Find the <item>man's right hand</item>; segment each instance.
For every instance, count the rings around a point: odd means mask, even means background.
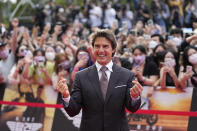
[[[62,94],[64,98],[68,98],[70,95],[67,84],[66,85],[66,80],[63,78],[61,78],[58,82],[56,87],[57,91],[61,93]]]

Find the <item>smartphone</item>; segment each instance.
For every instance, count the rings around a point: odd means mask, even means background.
[[[170,61],[164,61],[164,64],[165,66],[171,68],[169,67],[173,67],[172,66]]]
[[[43,61],[39,61],[38,63],[38,67],[40,67],[40,68],[44,67],[44,62]]]
[[[126,52],[130,53],[130,49],[128,48],[124,48],[123,51]]]
[[[153,25],[154,24],[152,19],[149,19],[147,22],[148,25]]]
[[[80,52],[79,51],[78,56],[79,58],[77,59],[80,59],[84,57],[87,57],[88,55],[88,53],[86,52],[82,52],[84,51]]]
[[[145,40],[150,40],[151,38],[151,36],[146,34],[143,35],[143,36]]]
[[[192,28],[183,28],[182,30],[184,34],[188,33],[186,34],[192,34],[193,32]]]
[[[190,65],[186,66],[186,72],[188,72],[192,71],[192,66],[188,66]]]
[[[170,35],[168,36],[168,40],[173,40],[174,37]]]
[[[132,30],[131,29],[130,34],[136,37],[137,35],[137,31],[136,30]]]

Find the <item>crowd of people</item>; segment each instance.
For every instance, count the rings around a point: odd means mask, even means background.
[[[112,30],[116,36],[117,42],[118,43],[116,52],[113,58],[113,62],[134,72],[135,75],[139,82],[144,86],[156,87],[159,86],[164,89],[168,86],[173,86],[177,88],[183,89],[187,87],[197,87],[197,8],[194,3],[196,1],[170,0],[152,0],[150,8],[144,0],[134,0],[134,8],[132,11],[129,4],[123,5],[117,0],[105,2],[96,2],[86,1],[82,7],[74,4],[60,5],[56,5],[51,2],[46,3],[44,7],[37,6],[37,12],[33,21],[32,28],[21,25],[19,20],[15,17],[10,23],[10,27],[6,29],[2,22],[0,29],[0,81],[1,91],[2,93],[8,84],[17,86],[19,94],[22,95],[26,92],[31,92],[29,85],[35,84],[41,89],[47,88],[56,91],[56,85],[58,81],[62,76],[66,79],[71,91],[74,77],[77,72],[94,64],[95,60],[92,50],[92,46],[88,35],[100,28],[108,28]],[[3,96],[0,97],[1,101]]]

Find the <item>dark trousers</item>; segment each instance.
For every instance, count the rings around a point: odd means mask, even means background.
[[[6,86],[6,83],[1,83],[0,86],[0,101],[4,100],[3,99],[4,94]],[[1,113],[1,103],[0,105],[0,115]]]

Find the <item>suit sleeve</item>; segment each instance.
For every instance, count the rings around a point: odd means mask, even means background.
[[[82,101],[81,92],[81,86],[80,81],[79,74],[77,73],[74,80],[73,89],[71,92],[70,100],[68,105],[65,104],[67,104],[64,100],[63,102],[64,108],[68,114],[70,117],[71,115],[71,117],[76,115],[80,112],[81,108]]]
[[[134,79],[134,74],[132,73],[130,73],[129,78],[127,84],[127,88],[125,100],[125,104],[127,109],[132,112],[136,112],[139,108],[141,104],[141,97],[138,99],[133,100],[130,95],[130,88],[132,88],[134,84],[132,82]]]

